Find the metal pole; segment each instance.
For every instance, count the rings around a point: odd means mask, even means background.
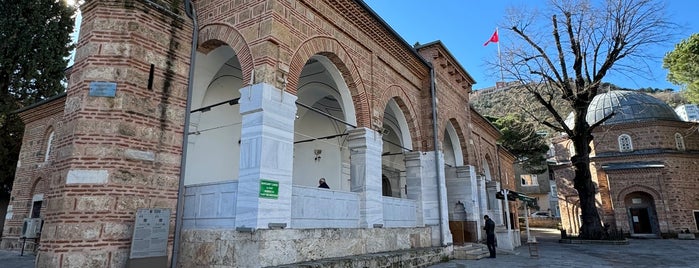
[[[506,220],[505,221],[508,241],[507,242],[509,246],[512,242],[512,240],[510,226],[510,221],[509,202],[508,198],[509,190],[507,189],[503,189],[504,199],[503,197],[505,204],[505,216]]]
[[[525,203],[525,209],[526,213],[525,218],[526,231],[527,237],[527,241],[530,242],[532,241],[530,236],[529,221],[528,222],[529,214],[529,209],[526,202]]]
[[[178,190],[175,217],[175,231],[173,241],[173,245],[171,257],[171,268],[177,267],[179,255],[179,247],[183,221],[184,203],[184,183],[186,171],[186,155],[188,143],[188,137],[187,132],[190,125],[191,108],[192,102],[193,83],[196,59],[196,49],[198,45],[198,24],[194,4],[189,0],[185,0],[184,5],[187,16],[192,19],[192,39],[188,83],[185,108],[183,132],[182,149],[180,159],[180,175],[178,185]]]
[[[509,190],[507,189],[502,189],[503,195],[504,193],[505,211],[506,218],[505,222],[506,226],[506,231],[507,229],[509,233],[510,227],[509,206],[509,202],[508,198]]]

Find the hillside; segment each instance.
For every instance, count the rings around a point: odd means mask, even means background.
[[[498,118],[510,114],[520,114],[529,111],[545,118],[550,118],[550,116],[533,97],[522,89],[516,86],[517,82],[511,82],[502,87],[497,89],[494,87],[477,90],[470,94],[470,102],[474,109],[485,116]],[[644,92],[661,100],[667,103],[673,108],[681,104],[685,104],[688,102],[681,92],[676,92],[669,89],[660,89],[646,88],[634,89],[620,88],[612,84],[605,83],[602,87],[606,93],[607,90],[635,90]],[[566,117],[572,110],[565,101],[559,98],[555,98],[552,102],[562,117]],[[527,116],[530,120],[535,121],[531,116]],[[547,128],[542,126],[543,129]]]

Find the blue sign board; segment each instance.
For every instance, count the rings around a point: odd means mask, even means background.
[[[89,96],[102,97],[115,97],[116,90],[117,84],[113,82],[92,82],[91,81],[90,86]]]

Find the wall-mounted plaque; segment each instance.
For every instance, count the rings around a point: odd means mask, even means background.
[[[111,82],[90,82],[89,88],[90,88],[89,92],[89,96],[102,97],[115,97],[117,83]]]
[[[170,209],[166,208],[146,208],[144,209],[138,209],[135,222],[130,254],[130,258],[141,258],[167,256],[167,246],[170,222]]]

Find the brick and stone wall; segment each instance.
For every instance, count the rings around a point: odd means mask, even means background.
[[[58,136],[51,173],[46,177],[50,187],[46,197],[48,202],[37,263],[37,267],[121,267],[125,265],[130,247],[136,209],[141,208],[175,208],[178,183],[187,77],[191,30],[190,23],[155,6],[139,1],[88,1],[80,7],[83,16],[75,60],[66,97],[62,131]],[[113,97],[90,96],[90,82],[114,82],[117,88]],[[158,1],[162,8],[182,14],[177,8],[173,9],[170,5],[182,6],[179,1],[168,2]],[[151,67],[153,71],[152,87],[148,87]]]
[[[51,163],[55,160],[55,149],[58,145],[56,141],[64,134],[62,121],[65,95],[60,95],[55,98],[48,100],[41,105],[21,112],[20,116],[25,124],[25,129],[22,141],[22,147],[20,151],[12,193],[12,199],[9,203],[11,214],[7,215],[5,222],[0,248],[11,249],[21,249],[20,237],[24,218],[29,218],[33,204],[32,200],[35,195],[46,195],[48,191],[49,180],[52,169]],[[45,212],[48,200],[43,199],[41,210]],[[49,136],[54,133],[51,149],[49,147]],[[30,238],[29,242],[31,249],[34,249],[34,240]],[[47,150],[50,150],[48,158],[46,158]]]

